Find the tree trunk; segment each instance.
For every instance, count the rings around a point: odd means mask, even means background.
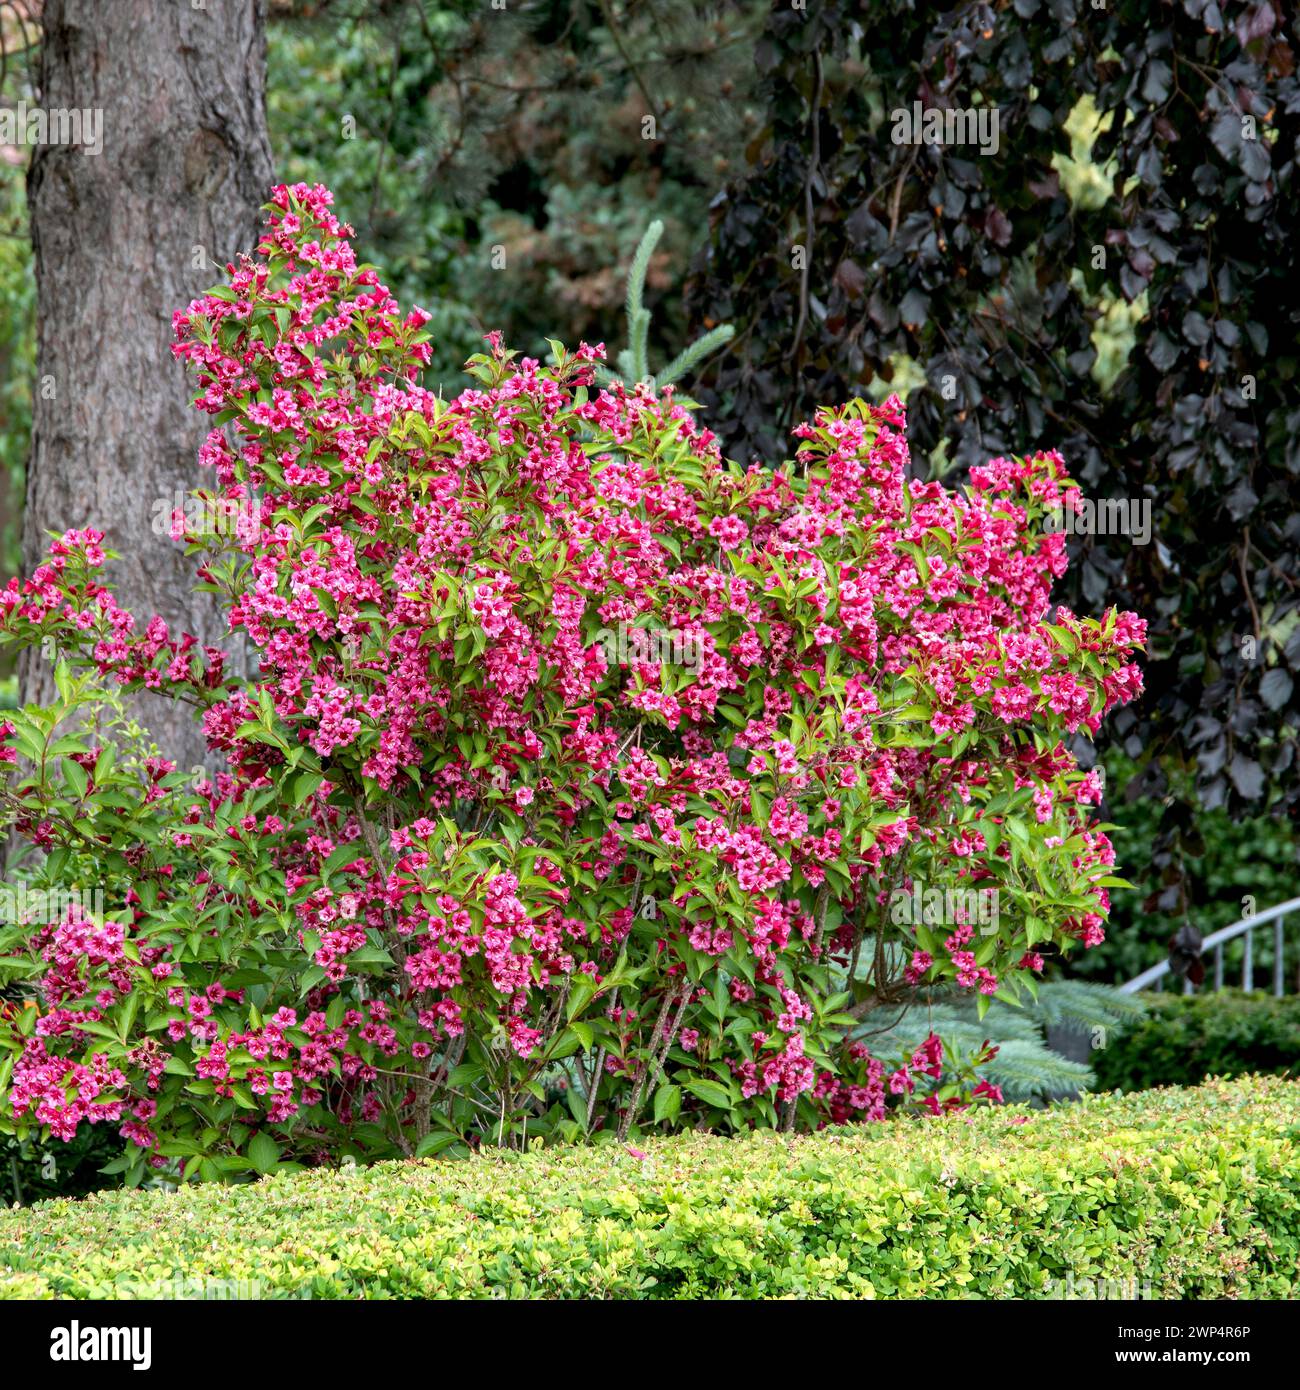
[[[42,109],[102,112],[102,147],[49,144],[35,148],[28,179],[38,298],[37,375],[23,533],[23,572],[30,573],[45,553],[49,532],[94,525],[120,556],[108,573],[120,603],[135,614],[139,631],[155,612],[166,619],[173,638],[187,631],[207,642],[224,639],[224,619],[208,595],[193,595],[194,563],[166,533],[154,534],[155,504],[214,478],[195,459],[211,420],[190,407],[192,389],[170,351],[172,314],[218,280],[218,268],[252,246],[272,176],[266,123],[264,0],[45,0],[39,101]],[[186,769],[204,761],[204,744],[188,707],[147,692],[131,708],[167,756]],[[47,702],[53,692],[52,665],[35,649],[25,652],[19,670],[23,701]]]

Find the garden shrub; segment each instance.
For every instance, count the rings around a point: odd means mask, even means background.
[[[24,1205],[54,1197],[74,1197],[120,1184],[120,1180],[103,1172],[121,1157],[126,1144],[111,1126],[82,1126],[74,1139],[66,1143],[52,1140],[42,1144],[36,1134],[21,1140],[14,1136],[0,1137],[0,1192],[4,1204]]]
[[[1189,995],[1147,993],[1148,1016],[1108,1037],[1108,1045],[1093,1054],[1093,1065],[1100,1087],[1136,1090],[1160,1086],[1193,1085],[1207,1076],[1233,1077],[1249,1073],[1300,1074],[1300,997],[1288,996],[1278,999],[1262,993],[1227,991]]]
[[[1105,829],[1091,820],[1099,778],[1081,773],[1063,743],[1139,692],[1143,621],[1126,612],[1085,619],[1048,604],[1065,537],[1043,517],[1078,498],[1058,455],[992,460],[961,493],[910,478],[901,406],[851,402],[797,428],[798,456],[774,469],[729,463],[671,390],[591,386],[600,347],[553,348],[549,367],[490,343],[467,367],[476,384],[449,403],[418,384],[429,350],[422,311],[402,315],[372,268],[358,266],[324,189],[278,188],[257,254],[175,319],[176,347],[215,426],[200,454],[218,484],[169,520],[253,656],[246,678],[219,648],[121,611],[103,582],[104,536],[69,531],[32,576],[0,593],[0,640],[58,650],[58,703],[16,712],[2,728],[13,769],[6,797],[16,829],[43,853],[29,885],[102,884],[109,910],[0,931],[0,965],[40,1006],[18,1012],[0,1046],[0,1125],[70,1138],[84,1122],[117,1124],[132,1146],[125,1167],[233,1179],[287,1164],[682,1127],[811,1126],[999,1098],[976,1074],[989,1049],[957,1055],[931,1034],[881,1058],[853,1035],[867,1017],[938,983],[1014,1001],[1031,990],[1048,954],[1099,942],[1115,876]],[[195,775],[153,755],[131,761],[76,714],[106,679],[189,702],[226,771]]]
[[[1294,1298],[1300,1290],[1300,1086],[1270,1078],[1124,1097],[1099,1097],[1026,1117],[999,1107],[935,1120],[833,1129],[809,1136],[766,1131],[726,1138],[687,1134],[648,1139],[642,1149],[549,1148],[523,1154],[488,1149],[464,1163],[407,1161],[283,1176],[235,1188],[189,1187],[177,1193],[117,1192],[0,1214],[0,1297],[115,1297],[404,1298],[454,1297],[713,1298],[797,1296],[839,1298]]]

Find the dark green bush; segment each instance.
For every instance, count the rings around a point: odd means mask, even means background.
[[[100,1169],[122,1156],[126,1145],[113,1127],[104,1125],[87,1128],[68,1144],[53,1140],[43,1145],[38,1140],[0,1136],[0,1204],[25,1204],[57,1197],[75,1197],[120,1184],[121,1178],[103,1174]]]
[[[1205,936],[1239,920],[1252,908],[1259,912],[1300,893],[1300,862],[1294,830],[1284,819],[1234,816],[1224,809],[1185,811],[1195,794],[1189,781],[1177,784],[1170,805],[1162,796],[1143,796],[1130,801],[1122,793],[1139,771],[1132,760],[1112,749],[1105,759],[1109,792],[1103,815],[1116,826],[1109,832],[1123,875],[1135,889],[1113,891],[1105,941],[1098,948],[1077,954],[1064,965],[1068,975],[1113,984],[1133,977],[1166,957],[1169,939],[1187,920]],[[1261,986],[1273,976],[1273,934],[1268,929],[1256,931],[1253,946],[1255,979]],[[1241,983],[1244,943],[1240,937],[1224,947],[1225,980]],[[1181,826],[1178,851],[1165,842],[1174,825]],[[1287,978],[1294,980],[1294,962],[1290,962]]]
[[[1235,1077],[1249,1072],[1295,1075],[1300,1067],[1300,998],[1290,996],[1280,999],[1259,993],[1224,992],[1193,995],[1149,994],[1149,1015],[1111,1037],[1107,1046],[1093,1053],[1092,1062],[1100,1089],[1141,1090],[1156,1086],[1193,1085],[1207,1076]]]
[[[1002,1109],[799,1135],[763,1131],[729,1139],[689,1133],[626,1145],[541,1148],[525,1154],[493,1150],[460,1162],[438,1159],[278,1176],[254,1185],[115,1192],[0,1213],[0,1298],[226,1296],[329,1298],[496,1297],[744,1298],[795,1296],[840,1298],[1295,1297],[1300,1289],[1300,1084],[1269,1077],[1121,1097],[1107,1096],[1026,1116]]]

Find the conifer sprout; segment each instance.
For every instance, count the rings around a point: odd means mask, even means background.
[[[636,383],[646,381],[653,387],[663,387],[673,384],[694,371],[710,356],[734,337],[735,329],[731,324],[717,325],[682,351],[659,373],[651,373],[648,360],[648,336],[651,316],[644,304],[644,288],[652,254],[664,231],[664,224],[659,218],[650,223],[637,248],[629,271],[626,295],[628,346],[617,354],[615,371],[603,366],[596,367],[596,380],[603,385],[610,385],[617,381]]]

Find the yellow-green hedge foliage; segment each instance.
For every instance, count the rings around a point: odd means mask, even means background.
[[[765,1132],[735,1139],[688,1135],[645,1142],[644,1157],[615,1144],[311,1172],[243,1186],[107,1193],[0,1213],[0,1295],[15,1297],[231,1296],[341,1298],[474,1297],[980,1297],[1147,1296],[1155,1298],[1294,1297],[1300,1289],[1300,1084],[1273,1078],[1246,1078],[1188,1089],[1094,1098],[1024,1119],[1004,1110],[797,1136]]]

